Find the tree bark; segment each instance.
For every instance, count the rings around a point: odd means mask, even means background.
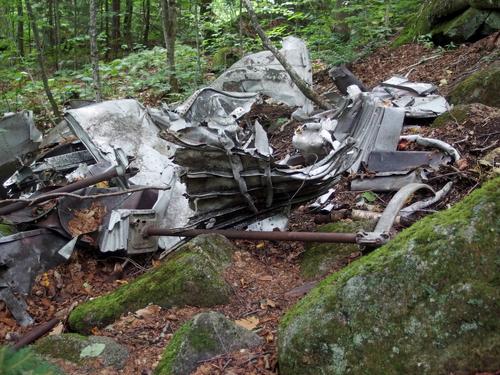
[[[17,47],[19,52],[19,56],[24,57],[24,27],[23,16],[24,18],[23,9],[23,5],[22,0],[17,0]]]
[[[60,42],[60,25],[59,4],[59,0],[54,0],[54,22],[55,30],[54,28],[55,49],[54,47],[55,67],[56,71],[59,70],[59,56],[60,46],[59,48]]]
[[[46,72],[43,52],[41,44],[40,37],[36,20],[34,16],[30,1],[31,0],[25,0],[26,8],[27,12],[33,32],[35,43],[37,50],[38,60],[40,67],[40,73],[42,77],[43,85],[48,99],[54,113],[54,114],[59,122],[61,116],[57,105],[54,99],[49,86]]]
[[[144,0],[143,4],[144,10],[144,24],[143,41],[143,45],[147,47],[148,47],[149,41],[150,24],[151,12],[150,0]]]
[[[133,0],[126,0],[126,9],[124,17],[124,39],[127,46],[127,50],[131,52],[133,45],[132,23],[133,11]]]
[[[288,74],[289,74],[292,80],[295,84],[305,96],[321,108],[327,110],[333,108],[330,104],[311,88],[308,83],[303,80],[276,47],[271,42],[260,25],[250,0],[243,0],[245,6],[249,14],[252,25],[254,29],[260,38],[264,47],[270,51],[280,63]]]
[[[97,5],[96,0],[90,0],[90,23],[89,27],[90,43],[90,50],[92,66],[93,78],[93,86],[95,93],[97,103],[102,101],[101,86],[99,70],[99,58],[97,42]]]
[[[167,51],[167,63],[170,73],[170,84],[172,92],[179,92],[179,87],[176,75],[175,54],[175,47],[177,23],[177,8],[176,0],[160,0],[161,2],[164,38]]]
[[[110,54],[111,42],[109,26],[109,0],[104,0],[104,5],[105,11],[104,9],[105,25],[106,46],[105,59],[109,61]]]
[[[120,48],[120,0],[112,0],[112,14],[111,37],[111,54],[113,58],[117,58]]]

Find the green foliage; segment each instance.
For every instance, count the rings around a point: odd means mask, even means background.
[[[23,375],[27,374],[34,375],[52,375],[63,374],[58,368],[42,359],[27,348],[17,351],[7,346],[2,346],[0,349],[0,373],[4,375]]]
[[[133,53],[123,58],[100,64],[103,95],[107,99],[130,97],[139,97],[147,91],[148,96],[158,99],[163,98],[167,100],[178,99],[189,95],[197,86],[200,82],[200,75],[196,61],[196,50],[186,45],[176,45],[176,57],[178,66],[177,76],[181,84],[182,92],[173,97],[170,93],[169,77],[170,73],[166,63],[166,49],[158,47]],[[5,77],[0,78],[0,84],[10,88],[0,94],[0,112],[14,111],[28,108],[40,113],[47,105],[41,81],[33,80],[30,72],[10,70]],[[49,80],[49,84],[57,103],[63,103],[70,99],[94,99],[94,92],[92,86],[93,79],[90,65],[78,71],[66,69],[60,70]]]

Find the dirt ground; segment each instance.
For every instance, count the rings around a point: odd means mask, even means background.
[[[232,319],[252,318],[256,330],[266,343],[254,349],[230,353],[201,363],[195,374],[278,374],[276,350],[277,326],[281,316],[314,284],[301,279],[297,260],[305,247],[300,243],[291,243],[234,241],[236,250],[233,263],[226,273],[226,278],[235,292],[229,304],[209,309],[190,307],[175,309],[162,309],[156,306],[147,307],[147,314],[129,314],[102,330],[95,330],[94,334],[112,337],[129,349],[130,355],[124,369],[118,372],[102,367],[98,363],[88,368],[79,368],[69,363],[57,363],[70,374],[150,374],[157,364],[163,351],[177,328],[196,314],[208,310],[220,311]],[[39,324],[47,321],[56,316],[65,316],[75,304],[111,291],[159,264],[155,256],[130,259],[117,257],[104,258],[90,250],[80,249],[70,262],[39,276],[28,300],[29,311]],[[464,45],[454,50],[433,50],[417,44],[406,45],[395,49],[385,47],[351,65],[353,72],[367,85],[371,87],[394,74],[405,74],[410,71],[410,79],[434,83],[440,87],[441,93],[446,95],[452,85],[464,76],[487,64],[495,48],[490,37],[470,45]],[[443,140],[459,148],[463,161],[457,166],[447,166],[429,180],[432,186],[441,187],[448,181],[454,181],[453,193],[431,208],[437,210],[447,208],[480,185],[486,172],[479,161],[489,151],[498,145],[500,138],[500,110],[476,104],[472,114],[462,123],[454,121],[439,129],[423,126],[409,131]],[[0,342],[14,342],[28,330],[19,326],[0,302]],[[298,207],[291,215],[290,230],[316,230],[315,216],[304,207]],[[350,207],[360,194],[348,191],[348,176],[339,184],[333,200],[340,206]],[[277,119],[289,117],[290,109],[270,107],[255,112],[260,113],[259,120],[266,126],[272,125]],[[284,123],[284,131],[273,134],[272,141],[276,149],[286,151],[290,145],[295,123]],[[315,83],[323,92],[332,89],[333,85],[325,69],[315,74]],[[355,252],[339,265],[332,268],[332,273],[361,256],[361,252]],[[392,195],[380,194],[377,203],[382,210]]]

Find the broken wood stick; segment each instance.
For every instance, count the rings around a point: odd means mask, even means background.
[[[333,108],[330,104],[316,92],[312,89],[308,83],[302,79],[292,66],[288,62],[285,57],[272,43],[260,25],[250,0],[243,0],[245,6],[249,14],[252,26],[260,38],[264,47],[270,51],[280,63],[288,74],[289,74],[292,80],[304,95],[322,109],[327,110]]]

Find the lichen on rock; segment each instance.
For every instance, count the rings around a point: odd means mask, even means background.
[[[363,373],[390,374],[413,373],[425,374],[448,373],[472,373],[482,371],[496,371],[500,366],[500,244],[500,178],[496,178],[448,210],[427,217],[402,232],[391,242],[327,278],[286,314],[280,324],[278,339],[280,374],[332,374]]]
[[[354,244],[328,243],[311,243],[306,246],[304,253],[301,254],[300,261],[301,276],[307,280],[325,276],[332,271],[336,264],[343,265],[348,261],[350,255],[359,251],[358,245]],[[361,230],[371,231],[374,227],[375,222],[366,220],[360,221],[349,221],[345,220],[327,224],[318,228],[318,232],[343,233],[355,233]]]
[[[69,333],[70,334],[50,335],[45,337],[37,341],[33,348],[36,352],[44,356],[56,359],[62,359],[74,363],[84,365],[89,359],[92,360],[96,358],[105,366],[113,367],[117,369],[122,369],[128,356],[128,350],[123,346],[117,343],[112,339],[108,337],[94,336],[87,337],[82,335]],[[101,350],[92,356],[88,356],[82,355],[82,351],[94,345],[101,345]]]
[[[150,304],[155,304],[165,308],[190,305],[207,307],[227,303],[232,292],[230,287],[223,278],[223,271],[230,265],[233,249],[231,242],[221,235],[203,235],[197,237],[178,249],[176,253],[159,266],[113,292],[86,302],[76,307],[69,316],[69,324],[72,330],[82,333],[89,333],[93,327],[103,327],[113,322],[123,314],[127,312],[135,311]]]
[[[178,329],[165,350],[161,360],[155,371],[155,375],[189,375],[197,368],[201,361],[240,349],[253,347],[262,343],[262,339],[256,334],[237,325],[219,313],[213,312],[207,312],[198,315]]]

